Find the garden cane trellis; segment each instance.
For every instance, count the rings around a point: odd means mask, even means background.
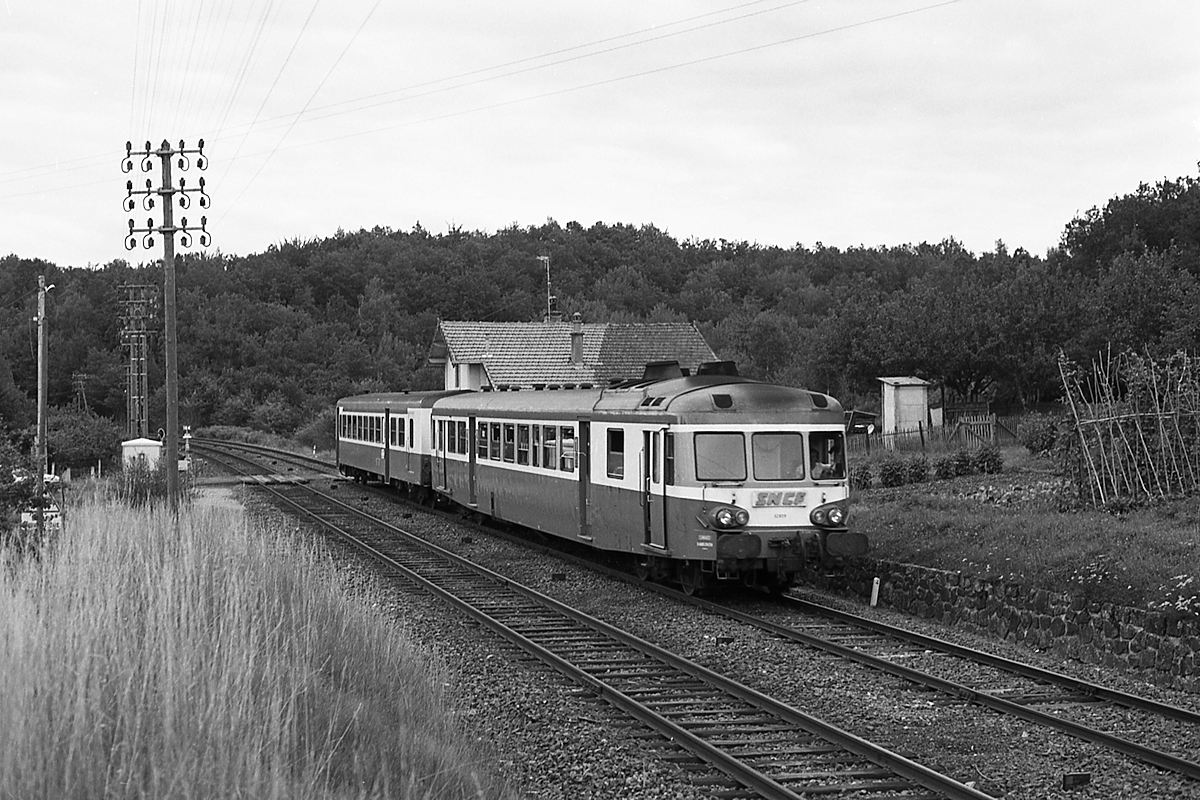
[[[1093,361],[1090,372],[1060,355],[1059,368],[1074,427],[1072,449],[1078,448],[1077,472],[1081,497],[1090,497],[1094,505],[1108,506],[1130,502],[1152,502],[1174,496],[1200,494],[1200,365],[1195,357],[1180,352],[1163,360],[1128,351],[1116,354],[1109,352]]]

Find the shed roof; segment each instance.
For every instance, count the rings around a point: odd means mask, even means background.
[[[879,381],[892,386],[927,386],[932,385],[931,382],[914,376],[896,376],[894,377],[882,377],[878,378]]]
[[[716,361],[716,356],[693,323],[649,323],[497,322],[441,321],[428,356],[431,363],[477,363],[482,365],[490,384],[496,388],[510,387],[607,385],[610,381],[641,378],[646,363],[674,360],[693,373],[701,363]],[[581,364],[572,363],[572,331],[581,333]]]

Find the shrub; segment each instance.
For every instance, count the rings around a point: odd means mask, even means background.
[[[870,465],[866,463],[859,463],[854,465],[851,469],[849,477],[851,488],[857,490],[869,489],[873,478]]]
[[[936,459],[933,463],[933,468],[935,476],[939,479],[949,479],[955,477],[956,473],[956,458],[952,455],[947,455]]]
[[[973,474],[977,471],[975,458],[971,450],[961,449],[951,455],[954,476],[964,476]]]
[[[997,445],[987,445],[972,454],[973,472],[988,474],[996,474],[1001,472],[1003,468],[1003,458]]]
[[[905,466],[907,481],[911,483],[920,483],[928,480],[930,465],[927,457],[923,455],[919,455],[909,459]]]
[[[165,504],[169,497],[167,483],[167,463],[164,457],[152,468],[141,460],[126,463],[123,467],[120,482],[116,487],[117,499],[133,508],[154,508]],[[182,504],[191,500],[186,475],[180,474],[179,497]]]
[[[1033,414],[1024,418],[1017,426],[1017,439],[1032,455],[1048,455],[1053,451],[1059,434],[1059,418],[1046,414]]]
[[[907,471],[905,462],[896,456],[888,455],[879,464],[879,475],[880,485],[884,487],[894,487],[902,485],[907,481]]]

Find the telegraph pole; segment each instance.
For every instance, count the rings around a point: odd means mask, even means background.
[[[137,245],[137,234],[143,234],[142,243],[147,249],[153,246],[153,232],[163,235],[164,249],[164,321],[166,392],[165,458],[167,462],[167,490],[172,511],[177,512],[179,503],[178,488],[178,387],[174,234],[180,233],[182,246],[191,247],[190,231],[200,231],[200,245],[209,246],[210,238],[206,230],[206,217],[202,216],[200,226],[189,226],[185,216],[178,227],[174,223],[174,196],[178,193],[180,207],[186,209],[190,206],[190,193],[198,194],[201,208],[207,208],[211,201],[205,190],[205,180],[201,176],[198,188],[187,188],[185,179],[181,177],[178,188],[172,183],[171,162],[175,157],[180,171],[189,170],[191,162],[188,156],[195,153],[197,168],[206,170],[207,160],[203,153],[204,142],[201,138],[196,149],[187,149],[183,140],[176,149],[165,139],[156,150],[148,140],[143,151],[133,151],[130,141],[126,146],[127,154],[122,163],[122,171],[128,173],[133,170],[133,156],[141,156],[141,171],[150,172],[154,167],[153,157],[158,157],[161,163],[161,184],[156,190],[151,179],[146,180],[145,189],[134,190],[132,180],[127,181],[127,196],[124,206],[127,212],[135,209],[134,195],[141,195],[143,208],[152,210],[156,193],[162,200],[163,225],[155,227],[153,218],[149,218],[145,227],[136,227],[133,219],[129,219],[125,247],[132,251]]]

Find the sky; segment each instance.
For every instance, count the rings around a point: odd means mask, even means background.
[[[127,252],[128,223],[161,225],[161,209],[125,211],[126,181],[161,183],[162,168],[122,170],[126,142],[203,146],[208,169],[173,167],[172,182],[205,180],[211,206],[175,210],[195,226],[204,215],[213,253],[248,255],[285,241],[314,239],[363,228],[494,231],[557,222],[651,224],[677,238],[746,241],[766,246],[889,246],[956,239],[975,253],[991,252],[998,241],[1042,256],[1074,217],[1146,183],[1197,175],[1200,144],[1200,4],[1186,0],[1042,0],[873,0],[507,1],[289,0],[0,0],[0,252],[76,267],[161,258],[161,237]]]

